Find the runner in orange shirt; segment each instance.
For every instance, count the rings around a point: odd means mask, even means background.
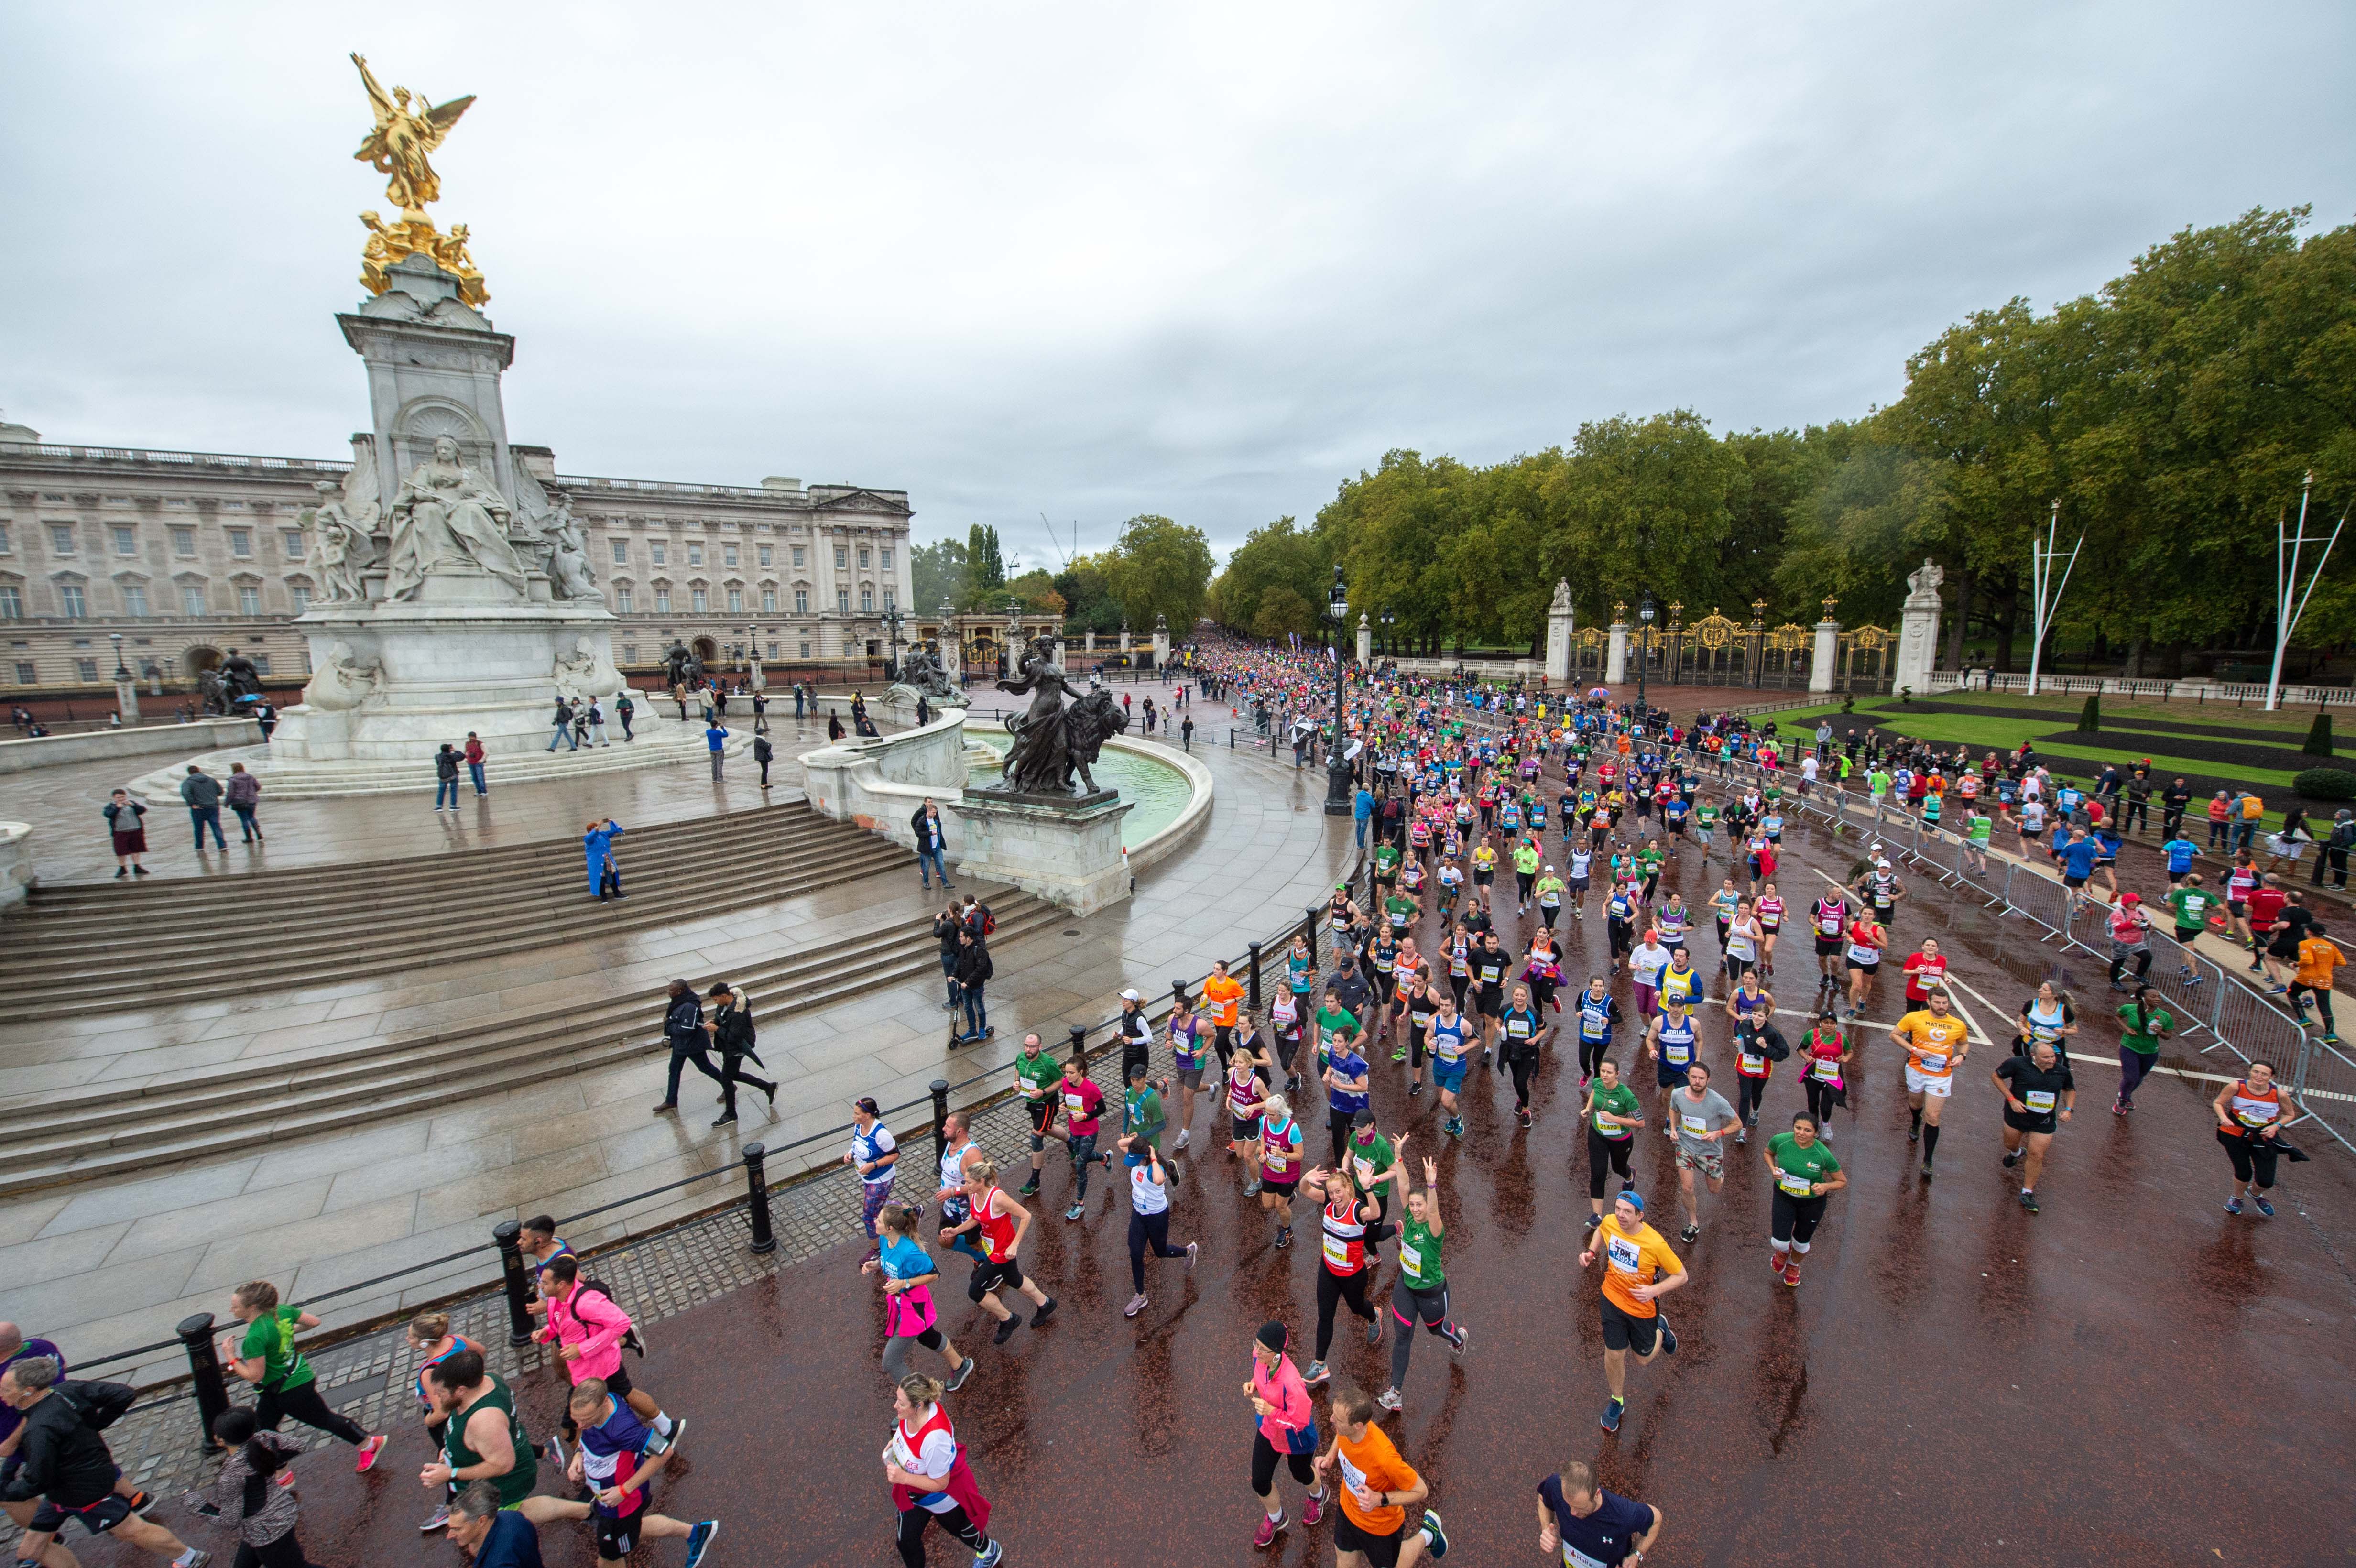
[[[1215,1029],[1215,1046],[1224,1072],[1230,1064],[1239,1020],[1238,1005],[1246,995],[1244,986],[1230,976],[1227,961],[1215,961],[1213,972],[1204,982],[1203,996]]]
[[[1605,1261],[1601,1304],[1605,1349],[1604,1363],[1610,1398],[1600,1423],[1607,1432],[1617,1432],[1623,1413],[1626,1360],[1633,1347],[1640,1365],[1649,1364],[1658,1354],[1675,1354],[1678,1339],[1659,1314],[1658,1297],[1685,1285],[1688,1278],[1683,1264],[1658,1232],[1644,1222],[1644,1200],[1635,1191],[1623,1189],[1593,1234],[1590,1246],[1579,1256],[1582,1270],[1601,1256]]]
[[[1932,987],[1925,1008],[1905,1014],[1893,1028],[1890,1038],[1909,1053],[1905,1077],[1912,1121],[1908,1141],[1923,1143],[1922,1179],[1933,1179],[1933,1163],[1939,1137],[1941,1107],[1952,1094],[1954,1072],[1969,1052],[1968,1027],[1952,1009],[1949,993],[1942,987]]]
[[[1410,1532],[1406,1526],[1406,1509],[1426,1499],[1429,1485],[1400,1456],[1388,1435],[1374,1424],[1376,1410],[1372,1398],[1360,1389],[1337,1390],[1329,1404],[1335,1442],[1316,1462],[1321,1470],[1339,1469],[1341,1512],[1333,1532],[1336,1568],[1410,1568],[1428,1552],[1435,1560],[1445,1555],[1449,1545],[1439,1514],[1426,1508],[1418,1528]]]
[[[2303,1030],[2308,1025],[2308,1007],[2310,997],[2320,1018],[2324,1042],[2337,1043],[2336,1023],[2332,1009],[2334,970],[2347,961],[2336,944],[2326,938],[2324,926],[2310,923],[2297,946],[2297,967],[2286,997],[2297,1009]]]

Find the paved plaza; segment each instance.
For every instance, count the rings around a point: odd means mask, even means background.
[[[690,1072],[677,1116],[648,1116],[664,1086],[659,1006],[650,1000],[635,1034],[646,1046],[634,1061],[334,1134],[290,1139],[258,1133],[251,1152],[80,1189],[61,1187],[0,1202],[0,1316],[46,1326],[88,1353],[155,1343],[188,1311],[221,1309],[230,1285],[264,1275],[312,1296],[482,1243],[496,1221],[542,1211],[574,1213],[706,1171],[714,1180],[602,1216],[579,1239],[595,1243],[668,1223],[725,1198],[744,1145],[758,1140],[774,1149],[844,1123],[851,1099],[871,1093],[887,1105],[924,1099],[934,1078],[961,1082],[1010,1061],[1026,1028],[1061,1042],[1070,1024],[1102,1022],[1128,986],[1160,996],[1298,917],[1348,867],[1349,845],[1317,811],[1324,777],[1203,743],[1194,750],[1218,781],[1210,817],[1174,854],[1141,872],[1136,899],[1082,923],[1060,919],[999,946],[990,996],[995,1040],[949,1052],[937,975],[871,987],[819,1011],[764,1017],[760,1049],[784,1084],[774,1115],[752,1093],[737,1126],[713,1132],[709,1085]],[[159,1071],[250,1061],[257,1070],[382,1037],[450,1029],[493,1013],[657,991],[674,974],[709,978],[856,933],[897,932],[929,961],[939,894],[921,891],[913,866],[793,899],[646,931],[411,974],[260,992],[248,998],[0,1029],[0,1059],[21,1091],[140,1083]],[[729,782],[715,787],[700,769],[648,770],[492,793],[477,838],[573,835],[589,813],[659,820],[759,805],[749,767],[731,762]],[[431,811],[375,799],[290,803],[284,813],[323,854],[346,835],[380,854],[439,852]],[[460,1264],[340,1299],[322,1316],[340,1326],[445,1295],[475,1277]],[[820,727],[798,742],[789,714],[780,728],[780,759],[824,741]],[[798,1157],[830,1163],[840,1151],[828,1144]],[[995,904],[1008,890],[973,883]]]
[[[2126,1121],[2105,1114],[2115,1069],[2100,964],[1919,877],[1895,932],[1899,948],[1940,936],[1976,1042],[1947,1116],[1935,1183],[1919,1181],[1887,1030],[1871,1028],[1834,1146],[1848,1172],[1796,1292],[1765,1268],[1767,1187],[1753,1149],[1739,1150],[1686,1258],[1693,1283],[1666,1300],[1680,1351],[1630,1373],[1626,1424],[1604,1435],[1594,1276],[1576,1270],[1587,1164],[1568,1052],[1547,1053],[1529,1133],[1515,1129],[1505,1077],[1473,1071],[1463,1140],[1440,1138],[1430,1099],[1409,1100],[1386,1054],[1375,1070],[1376,1110],[1440,1160],[1452,1314],[1472,1332],[1462,1361],[1428,1335],[1417,1344],[1403,1415],[1384,1423],[1428,1479],[1462,1563],[1529,1559],[1534,1482],[1573,1457],[1666,1514],[1662,1562],[2325,1563],[2342,1553],[2351,1497],[2350,1211],[2356,1178],[2319,1133],[2312,1162],[2288,1168],[2274,1221],[2221,1214],[2226,1171],[2205,1104],[2225,1063],[2171,1050]],[[1253,1554],[1243,1381],[1249,1335],[1269,1316],[1313,1329],[1314,1248],[1280,1252],[1221,1155],[1187,1162],[1172,1235],[1203,1243],[1201,1265],[1149,1264],[1150,1307],[1129,1321],[1124,1196],[1099,1180],[1081,1223],[1061,1221],[1071,1174],[1051,1161],[1024,1261],[1062,1303],[1055,1321],[995,1349],[956,1288],[966,1264],[949,1260],[943,1322],[980,1367],[952,1406],[1012,1563],[1095,1559],[1135,1565],[1330,1562],[1331,1524],[1290,1527],[1271,1553]],[[852,1266],[861,1252],[850,1182],[830,1177],[780,1195],[781,1263],[751,1259],[736,1215],[656,1237],[600,1264],[650,1324],[654,1353],[631,1371],[694,1428],[657,1502],[673,1517],[721,1519],[725,1561],[818,1566],[887,1561],[891,1513],[875,1459],[889,1415],[873,1285]],[[375,1473],[356,1477],[339,1445],[299,1460],[306,1551],[320,1566],[458,1562],[452,1547],[414,1531],[425,1445],[405,1407],[406,1355],[382,1336],[323,1356],[330,1398],[396,1434]],[[2088,1000],[2077,1050],[2081,1110],[2057,1138],[2035,1217],[2021,1212],[1998,1156],[1997,1096],[1984,1078],[2019,997],[2048,976]],[[1856,847],[1812,823],[1787,831],[1785,891],[1846,869]],[[158,1483],[185,1474],[186,1405],[133,1417]],[[1369,1349],[1345,1312],[1332,1359],[1336,1381],[1382,1386],[1390,1346]],[[530,1351],[516,1366],[535,1435],[554,1419],[562,1381]],[[1674,1176],[1665,1144],[1643,1138],[1635,1175],[1673,1234]],[[1577,980],[1602,960],[1601,923],[1569,927],[1565,973]],[[551,1564],[587,1568],[586,1531],[555,1524],[542,1541]],[[1220,778],[1283,799],[1288,780],[1237,757]],[[1778,1001],[1804,1008],[1813,964],[1787,951]],[[992,1154],[1020,1159],[1012,1115],[983,1118]],[[1770,1087],[1765,1122],[1779,1125],[1800,1098],[1787,1070]],[[495,1296],[461,1310],[505,1358]],[[1148,887],[1137,912],[1169,920],[1184,896]],[[1688,858],[1671,878],[1691,899],[1717,881]],[[76,1546],[86,1564],[130,1563],[112,1543]],[[1889,976],[1870,1016],[1884,1026],[1901,1010]],[[167,1509],[193,1544],[220,1545]]]

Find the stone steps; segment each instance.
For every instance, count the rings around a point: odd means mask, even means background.
[[[96,1179],[252,1147],[256,1143],[351,1127],[640,1059],[659,1066],[667,1058],[659,1035],[663,993],[644,992],[587,1005],[530,1009],[484,1020],[479,1028],[347,1042],[304,1054],[191,1070],[132,1086],[75,1088],[6,1104],[0,1120],[0,1196]],[[745,988],[763,1023],[839,1004],[874,988],[939,972],[929,927],[912,924],[873,930],[788,954],[726,976]],[[1052,926],[1065,918],[1059,910],[1012,890],[991,889],[984,893],[999,915],[998,944]]]
[[[9,987],[0,993],[0,1024],[252,994],[258,972],[273,977],[265,989],[326,984],[630,932],[785,899],[905,866],[910,852],[855,827],[833,823],[798,805],[669,826],[622,839],[628,899],[606,905],[590,899],[577,844],[519,846],[373,867],[309,868],[166,886],[85,889],[122,898],[109,910],[70,890],[59,890],[0,924],[12,954]],[[270,931],[268,948],[243,961],[223,946],[223,932]]]

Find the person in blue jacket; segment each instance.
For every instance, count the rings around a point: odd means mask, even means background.
[[[601,823],[592,822],[587,826],[584,840],[586,875],[591,892],[602,902],[612,897],[623,897],[620,875],[610,850],[611,842],[624,834],[624,828],[610,817]]]

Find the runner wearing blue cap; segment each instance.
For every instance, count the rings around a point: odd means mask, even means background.
[[[1608,1433],[1618,1431],[1624,1410],[1624,1384],[1627,1357],[1633,1348],[1639,1365],[1649,1364],[1658,1354],[1675,1354],[1679,1341],[1659,1312],[1658,1298],[1687,1283],[1686,1268],[1660,1234],[1644,1221],[1644,1200],[1639,1192],[1623,1189],[1594,1234],[1590,1246],[1579,1256],[1581,1268],[1591,1266],[1600,1256],[1605,1261],[1601,1299],[1605,1375],[1611,1396],[1600,1423]]]

